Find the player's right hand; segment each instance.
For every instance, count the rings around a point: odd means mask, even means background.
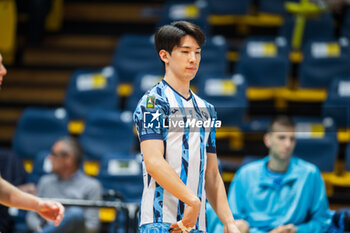
[[[37,212],[39,215],[48,220],[54,221],[55,226],[58,226],[62,220],[64,215],[64,208],[61,203],[55,201],[47,200],[40,200],[39,205]]]
[[[192,205],[188,205],[186,206],[182,220],[181,220],[183,224],[186,228],[192,228],[196,225],[198,217],[198,216],[200,212],[201,203],[199,199],[197,197],[197,199]],[[170,227],[170,229],[174,229],[171,231],[174,233],[180,233],[182,232],[180,228],[177,223],[173,223]]]

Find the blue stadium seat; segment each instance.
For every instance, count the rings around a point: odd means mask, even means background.
[[[68,120],[67,115],[65,110],[61,108],[57,109],[35,108],[26,108],[22,114],[17,125],[13,140],[13,148],[16,153],[23,159],[29,159],[33,160],[36,155],[41,151],[46,150],[50,150],[55,141],[64,136],[69,135],[68,128]]]
[[[332,81],[330,86],[328,90],[328,95],[326,100],[323,105],[323,115],[326,117],[332,117],[335,123],[338,128],[350,128],[350,74],[349,76],[340,78],[336,78]]]
[[[344,21],[342,26],[341,35],[349,39],[350,39],[350,7],[348,6],[346,10]]]
[[[283,15],[284,15],[287,13],[285,7],[285,2],[298,2],[298,0],[258,0],[258,6],[259,12],[276,14]]]
[[[197,75],[200,79],[202,75],[209,74],[226,74],[228,70],[228,61],[226,57],[226,54],[228,50],[227,45],[226,39],[222,36],[214,36],[212,37],[207,37],[206,42],[203,47],[201,51],[201,59],[198,72],[197,71]],[[193,81],[196,83],[198,81],[196,77]]]
[[[330,40],[334,39],[334,28],[333,17],[331,13],[326,13],[317,17],[307,18],[303,34],[302,45],[305,45],[308,41],[317,40],[326,40],[324,39]],[[284,18],[284,22],[281,28],[279,33],[282,37],[286,38],[289,43],[289,45],[292,40],[292,36],[294,31],[295,23],[295,16],[288,15]],[[268,1],[270,0],[265,0]]]
[[[346,169],[349,173],[350,171],[350,141],[347,145],[346,150],[346,159],[345,157],[346,161]]]
[[[51,161],[49,158],[50,151],[41,151],[35,156],[33,170],[31,171],[33,172],[28,175],[27,180],[28,182],[32,182],[36,184],[37,184],[41,176],[51,173],[52,166]]]
[[[116,88],[117,88],[118,79],[116,73],[112,67],[106,67],[102,69],[80,69],[74,72],[70,80],[69,85],[67,89],[65,101],[64,105],[67,111],[70,120],[81,120],[85,119],[86,115],[94,108],[98,107],[100,108],[113,109],[117,108],[118,102],[117,92]]]
[[[240,58],[236,65],[236,69],[235,72],[242,74],[246,79],[248,87],[279,87],[286,86],[290,68],[289,55],[289,49],[284,38],[248,38],[245,42],[240,52]]]
[[[133,85],[133,90],[132,94],[128,97],[126,105],[126,109],[130,111],[134,112],[135,109],[139,101],[146,91],[153,87],[156,84],[163,79],[163,74],[161,73],[157,73],[143,72],[138,74]]]
[[[160,20],[157,25],[157,27],[164,25],[169,24],[174,21],[185,20],[193,23],[199,26],[203,30],[206,35],[210,35],[211,31],[210,26],[207,20],[209,13],[209,9],[207,3],[204,1],[194,1],[172,0],[168,0],[165,4]]]
[[[222,121],[223,126],[239,126],[242,124],[243,118],[246,112],[247,107],[246,86],[245,80],[243,76],[238,74],[232,76],[226,75],[215,75],[209,74],[201,77],[199,81],[199,88],[198,95],[210,103],[214,105],[217,112],[218,119]]]
[[[208,0],[208,7],[210,11],[210,14],[219,15],[233,15],[231,14],[238,15],[244,15],[248,14],[248,12],[251,2],[251,0],[232,1],[233,0]]]
[[[153,35],[136,35],[129,34],[121,36],[119,43],[116,48],[115,53],[113,60],[113,66],[117,71],[120,83],[133,83],[138,73],[143,72],[163,72],[163,66],[160,59],[154,46],[154,39]]]
[[[299,157],[318,166],[321,172],[332,172],[334,168],[337,157],[338,149],[337,132],[333,120],[330,118],[319,119],[305,118],[295,118],[296,126],[296,146],[293,154],[297,157]]]
[[[95,109],[89,113],[86,119],[85,128],[79,139],[82,147],[84,151],[85,159],[90,160],[101,160],[102,156],[108,153],[131,153],[131,150],[134,145],[134,139],[132,119],[132,112],[122,112],[115,110]]]
[[[349,43],[346,39],[341,39],[338,41],[321,40],[309,42],[305,47],[304,52],[304,58],[301,64],[300,64],[298,72],[299,74],[300,87],[307,88],[328,88],[330,85],[332,80],[337,77],[342,77],[350,75],[350,69],[349,62],[350,58]]]
[[[121,194],[124,201],[127,202],[140,202],[141,200],[143,188],[143,174],[142,169],[141,156],[137,156],[128,154],[109,154],[104,156],[101,162],[101,167],[100,172],[97,177],[101,183],[105,192],[112,190],[116,192]]]

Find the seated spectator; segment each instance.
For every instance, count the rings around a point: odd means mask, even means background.
[[[324,183],[320,171],[316,166],[301,159],[292,156],[295,145],[295,129],[294,122],[289,117],[281,116],[275,118],[270,124],[268,132],[264,137],[265,144],[269,149],[269,155],[263,159],[248,164],[240,168],[230,186],[228,197],[230,208],[236,220],[244,224],[246,229],[240,229],[242,233],[258,233],[262,232],[279,233],[318,233],[327,232],[331,224],[331,214],[328,207],[328,203]],[[216,228],[216,232],[223,232]]]
[[[50,159],[52,163],[52,174],[45,175],[40,178],[37,189],[38,190],[37,195],[41,197],[48,198],[83,199],[86,200],[101,200],[102,190],[100,183],[96,180],[83,174],[79,169],[83,156],[81,148],[77,141],[73,138],[69,137],[65,137],[57,141],[53,146],[50,155]],[[98,209],[94,208],[88,208],[84,210],[78,207],[66,208],[66,213],[59,227],[54,228],[51,224],[49,224],[35,213],[28,213],[26,217],[26,221],[29,228],[34,231],[46,233],[61,232],[69,233],[92,232],[98,232],[99,226],[99,220]]]

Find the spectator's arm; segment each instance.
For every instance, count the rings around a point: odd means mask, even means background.
[[[247,220],[246,212],[244,206],[245,202],[246,204],[245,196],[244,194],[248,192],[245,190],[243,185],[244,181],[241,179],[244,179],[239,171],[238,171],[235,176],[233,180],[231,182],[228,193],[228,200],[231,211],[235,219],[242,219]],[[255,197],[250,197],[253,198]]]
[[[314,196],[312,200],[310,212],[310,221],[296,226],[298,233],[307,233],[311,232],[316,233],[322,233],[327,231],[329,227],[331,222],[331,218],[329,212],[328,202],[326,194],[325,188],[320,172],[317,170],[314,175],[313,179],[310,180],[313,181],[313,184],[307,184],[314,187],[311,189]]]

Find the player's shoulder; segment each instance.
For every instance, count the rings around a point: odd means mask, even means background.
[[[161,81],[146,92],[141,98],[136,108],[135,112],[141,111],[143,109],[147,109],[149,110],[161,108],[167,108],[169,107],[169,103],[164,91],[166,87],[164,83]]]
[[[312,175],[315,174],[319,174],[320,172],[317,166],[314,164],[300,158],[292,156],[291,161],[292,162],[294,167],[301,173],[305,175],[308,174]]]
[[[238,173],[243,175],[245,176],[247,174],[254,175],[255,177],[255,173],[257,173],[261,172],[262,169],[266,163],[266,158],[261,159],[255,160],[244,165],[238,170]]]
[[[204,104],[203,108],[204,106],[210,114],[212,118],[213,117],[216,118],[216,111],[214,105],[210,103],[204,99],[200,97],[194,93],[192,91],[192,94],[198,105],[198,102],[202,102]]]
[[[203,101],[204,104],[209,108],[210,108],[214,109],[214,105],[210,103],[206,100],[199,96],[193,92],[192,93],[192,94],[197,101],[199,101],[197,100]]]

